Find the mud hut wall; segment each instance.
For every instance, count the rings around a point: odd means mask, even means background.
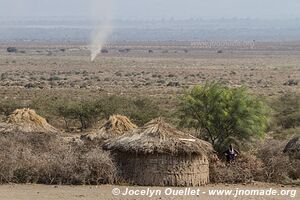
[[[116,160],[118,164],[119,174],[120,178],[129,183],[134,184],[140,185],[159,186],[197,186],[207,184],[209,181],[209,169],[208,160],[206,157],[202,157],[198,155],[180,155],[174,156],[166,154],[134,154],[116,153]]]

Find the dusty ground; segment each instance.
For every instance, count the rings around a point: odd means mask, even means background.
[[[134,200],[151,199],[155,200],[162,199],[160,200],[169,199],[179,200],[186,199],[184,200],[192,199],[215,200],[213,199],[219,200],[220,199],[225,200],[230,199],[269,200],[275,200],[300,199],[299,193],[300,189],[299,187],[282,187],[278,185],[259,184],[257,185],[231,185],[227,186],[221,185],[212,185],[204,187],[200,187],[201,193],[206,191],[206,194],[200,194],[200,196],[159,196],[148,198],[150,197],[136,196],[112,196],[112,190],[117,187],[124,193],[126,186],[57,186],[35,185],[4,185],[0,186],[0,200],[45,200],[43,199],[52,200],[76,200],[80,199],[89,200],[111,200],[115,199],[130,200]],[[243,189],[259,189],[259,190],[272,188],[278,190],[297,190],[296,196],[293,198],[289,196],[250,196],[238,197],[236,198],[232,196],[210,196],[207,194],[209,189],[231,189],[235,190],[236,188]],[[130,187],[130,189],[146,189],[143,187]],[[150,188],[153,189],[158,189],[163,191],[167,188]],[[180,189],[178,188],[172,188],[175,189]]]

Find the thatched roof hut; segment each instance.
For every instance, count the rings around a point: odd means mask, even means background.
[[[37,114],[34,110],[28,109],[17,109],[9,116],[7,122],[0,125],[0,132],[17,132],[28,133],[32,132],[43,133],[56,133],[59,131],[48,123],[45,119]]]
[[[136,129],[121,136],[107,141],[104,145],[104,149],[110,150],[114,153],[118,166],[121,178],[130,183],[139,185],[162,186],[196,186],[203,185],[209,182],[209,172],[208,153],[213,150],[212,146],[209,143],[196,138],[189,134],[183,133],[165,122],[160,118],[148,122],[144,127]]]
[[[300,159],[300,135],[298,136],[297,136],[290,140],[287,144],[284,150],[284,153],[288,153],[291,157],[298,159]]]
[[[94,132],[93,133],[82,136],[82,139],[87,139],[92,141],[93,140],[97,138],[106,140],[107,139],[116,137],[121,135],[127,132],[137,128],[137,126],[130,121],[126,116],[118,115],[111,115],[108,120],[101,126],[99,130],[97,130]]]

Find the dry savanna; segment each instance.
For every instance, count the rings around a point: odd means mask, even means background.
[[[0,181],[0,199],[149,199],[142,196],[112,196],[112,189],[118,187],[123,191],[128,187],[138,189],[148,187],[162,189],[169,187],[176,188],[197,187],[204,191],[212,189],[286,189],[299,191],[300,179],[300,54],[299,44],[290,42],[256,42],[254,48],[233,47],[220,50],[209,48],[193,46],[187,42],[144,43],[140,42],[117,43],[107,46],[93,62],[90,61],[88,47],[80,44],[50,44],[20,42],[13,45],[2,43],[0,49]],[[282,196],[240,196],[235,199],[287,199]],[[232,199],[230,196],[186,196],[184,199]],[[234,161],[225,153],[231,143],[234,149]],[[170,197],[162,195],[151,199],[169,199]],[[175,196],[171,199],[183,199]]]

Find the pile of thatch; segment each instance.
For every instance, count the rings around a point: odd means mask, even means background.
[[[122,152],[127,152],[145,154],[152,154],[156,153],[169,154],[195,154],[206,155],[208,152],[213,150],[212,145],[209,143],[202,140],[198,139],[193,136],[189,134],[184,133],[180,131],[168,124],[164,122],[162,118],[152,120],[143,127],[134,130],[116,138],[111,139],[107,141],[104,145],[104,149]]]
[[[284,150],[285,153],[287,153],[293,157],[297,159],[300,159],[300,135],[298,136],[297,136],[290,140],[286,146]]]
[[[27,133],[31,132],[48,133],[54,133],[59,132],[54,127],[47,123],[46,119],[45,119],[37,114],[34,110],[28,109],[17,109],[10,115],[8,119],[6,124],[2,124],[0,128],[1,132],[20,132]]]
[[[83,138],[91,140],[93,140],[96,138],[107,139],[116,137],[121,135],[127,132],[137,128],[137,126],[130,121],[126,116],[118,115],[113,115],[109,117],[109,118],[100,128],[100,129],[95,132],[94,133],[83,136]]]

